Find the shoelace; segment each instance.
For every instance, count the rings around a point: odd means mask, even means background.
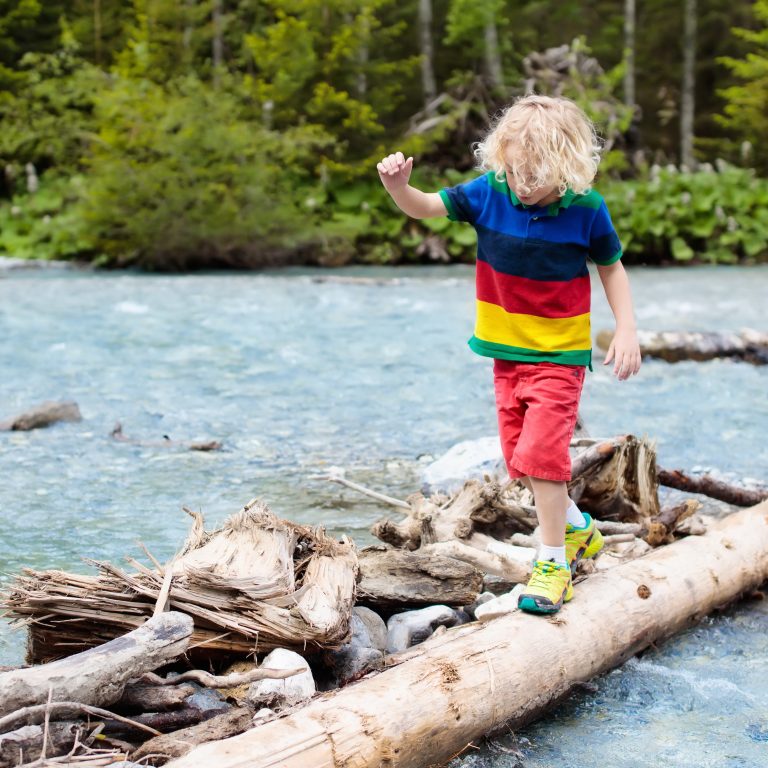
[[[558,567],[555,563],[548,561],[536,561],[529,584],[532,586],[547,586],[548,582],[547,577],[552,572],[558,569]]]

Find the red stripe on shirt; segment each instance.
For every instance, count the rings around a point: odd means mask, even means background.
[[[487,262],[477,260],[476,267],[477,300],[499,305],[508,312],[551,318],[570,317],[590,312],[590,280],[588,275],[563,282],[534,280],[496,272]]]

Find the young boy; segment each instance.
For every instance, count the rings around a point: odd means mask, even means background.
[[[602,546],[602,537],[588,514],[582,513],[568,495],[566,482],[571,479],[569,444],[573,434],[586,367],[591,365],[589,257],[595,264],[616,322],[616,331],[604,363],[614,362],[614,373],[621,381],[638,372],[641,363],[628,278],[620,260],[623,251],[604,201],[591,187],[599,162],[600,145],[591,122],[579,107],[567,99],[527,95],[508,108],[474,151],[484,175],[466,183],[434,193],[423,193],[408,184],[413,163],[399,152],[385,157],[377,166],[382,183],[400,209],[414,219],[442,216],[474,225],[478,238],[476,273],[477,307],[475,333],[468,343],[474,352],[494,359],[494,378],[500,438],[510,477],[520,479],[534,494],[542,541],[529,583],[517,602],[521,609],[537,613],[553,613],[572,597],[571,577],[580,558],[594,556]]]

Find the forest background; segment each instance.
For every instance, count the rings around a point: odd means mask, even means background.
[[[471,148],[503,106],[529,90],[573,97],[595,120],[607,146],[596,188],[606,197],[630,263],[701,262],[750,263],[768,258],[768,0],[145,0],[0,0],[0,255],[41,259],[74,259],[105,266],[135,266],[153,270],[319,264],[471,261],[475,231],[444,219],[412,221],[397,211],[379,184],[374,165],[381,156],[397,149],[416,158],[415,185],[431,191],[475,176]]]

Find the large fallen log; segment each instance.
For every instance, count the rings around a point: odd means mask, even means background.
[[[30,706],[47,702],[50,696],[52,701],[71,700],[95,706],[105,706],[119,700],[129,679],[139,677],[144,673],[165,665],[185,652],[192,633],[193,623],[191,617],[178,612],[163,613],[150,619],[139,628],[106,644],[46,665],[16,670],[0,674],[0,716]]]
[[[745,329],[738,333],[717,332],[653,331],[637,331],[642,356],[659,358],[669,362],[678,362],[684,360],[704,361],[724,357],[739,359],[755,364],[768,364],[768,334],[749,329]],[[597,344],[602,350],[607,350],[613,337],[613,331],[601,330],[597,336]]]
[[[277,768],[336,768],[340,766],[406,768],[419,768],[446,760],[474,739],[505,726],[514,728],[530,721],[578,684],[619,664],[660,638],[670,636],[768,579],[768,502],[732,515],[712,526],[705,535],[682,540],[606,572],[594,574],[577,586],[575,598],[551,619],[518,612],[483,624],[450,629],[401,655],[397,666],[331,693],[322,695],[300,710],[222,742],[206,744],[168,765],[174,768]]]

